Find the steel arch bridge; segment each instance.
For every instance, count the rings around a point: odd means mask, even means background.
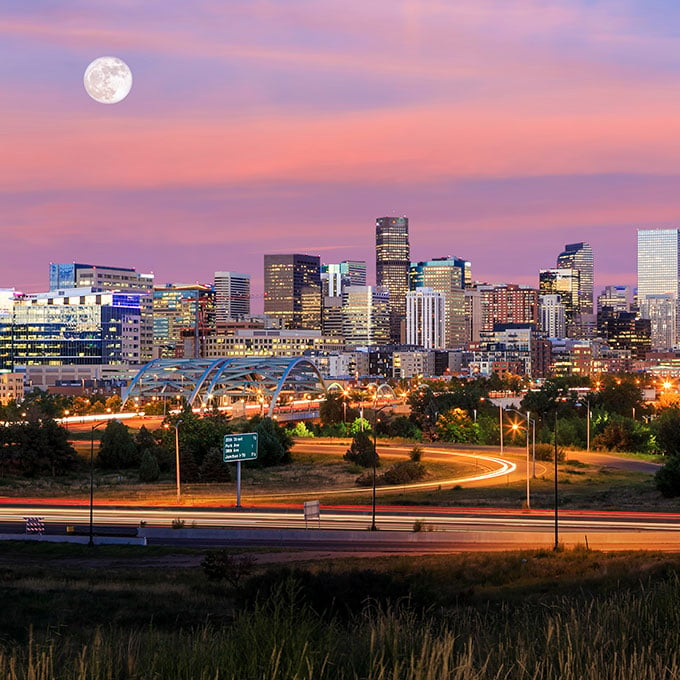
[[[268,404],[268,416],[272,417],[276,407],[293,400],[305,397],[312,398],[324,396],[326,389],[324,382],[316,366],[309,359],[299,357],[233,357],[214,359],[156,359],[142,367],[122,395],[122,409],[129,400],[149,401],[153,399],[182,398],[193,408],[204,408],[214,406],[228,406],[240,402]]]

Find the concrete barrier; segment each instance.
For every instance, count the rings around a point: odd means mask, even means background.
[[[89,536],[68,534],[61,535],[57,534],[35,534],[11,533],[9,534],[0,534],[0,541],[25,541],[38,542],[61,543],[89,544]],[[138,537],[131,536],[127,537],[121,536],[94,536],[93,541],[95,545],[134,545],[147,546],[147,541],[146,537],[136,536]]]

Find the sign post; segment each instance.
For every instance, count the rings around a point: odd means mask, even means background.
[[[223,455],[223,462],[237,462],[237,492],[236,507],[241,508],[240,496],[241,486],[241,462],[251,460],[257,459],[258,447],[258,437],[257,433],[245,433],[241,434],[230,434],[224,436]]]

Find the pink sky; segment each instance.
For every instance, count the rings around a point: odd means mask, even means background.
[[[676,168],[680,167],[680,59],[672,29],[680,13],[669,0],[632,1],[444,0],[376,0],[368,4],[334,0],[273,0],[105,2],[77,0],[67,3],[8,1],[0,9],[0,153],[0,287],[45,290],[49,261],[80,261],[154,271],[157,281],[210,281],[217,269],[250,272],[255,295],[261,294],[264,252],[308,252],[328,263],[350,258],[374,263],[374,218],[391,214],[409,215],[413,260],[454,254],[471,260],[475,279],[536,285],[538,269],[551,267],[566,242],[589,241],[594,249],[597,285],[635,282],[635,229],[679,226],[680,202]],[[84,92],[81,75],[92,58],[109,54],[123,58],[134,72],[133,92],[119,105],[95,104]]]

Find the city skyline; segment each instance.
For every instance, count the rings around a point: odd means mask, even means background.
[[[678,60],[671,30],[678,9],[669,3],[568,2],[558,7],[525,0],[509,3],[378,2],[358,7],[337,2],[245,3],[147,3],[121,6],[79,0],[69,4],[8,2],[0,11],[0,80],[6,93],[0,118],[4,132],[0,230],[3,240],[1,287],[45,291],[47,262],[89,262],[155,272],[156,281],[209,281],[216,270],[250,272],[254,298],[262,294],[262,253],[298,252],[321,256],[326,263],[365,258],[373,282],[373,222],[380,214],[409,216],[412,262],[455,254],[472,261],[474,279],[536,285],[536,272],[553,266],[557,247],[582,240],[591,244],[597,260],[596,285],[634,285],[637,228],[676,228],[680,205],[675,189],[680,153],[671,142],[679,128]],[[81,77],[89,61],[106,53],[122,57],[134,72],[133,90],[123,103],[108,107],[93,102],[84,91]]]

